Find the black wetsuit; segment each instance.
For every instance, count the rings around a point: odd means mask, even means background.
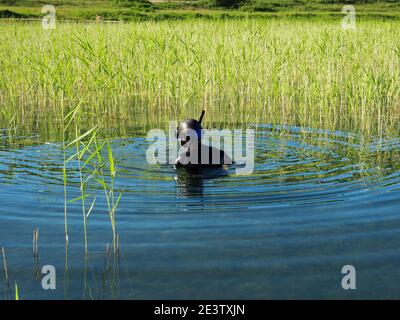
[[[197,163],[191,163],[190,160],[191,153],[190,149],[185,153],[181,153],[174,166],[181,167],[220,167],[226,165],[231,165],[232,161],[226,154],[223,150],[218,149],[211,146],[202,145],[198,148],[197,157]],[[202,152],[203,148],[208,148],[208,158],[202,160]],[[178,160],[181,158],[190,158],[182,163]]]

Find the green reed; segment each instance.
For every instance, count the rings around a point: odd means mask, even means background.
[[[213,21],[197,20],[166,22],[148,22],[121,24],[75,24],[59,23],[56,30],[42,30],[39,24],[10,23],[2,25],[0,59],[2,71],[0,75],[0,125],[30,131],[39,131],[47,137],[60,137],[60,124],[53,120],[58,118],[62,102],[66,111],[82,102],[85,107],[80,109],[80,116],[85,118],[85,128],[90,128],[101,122],[101,129],[117,129],[120,135],[131,126],[153,127],[169,120],[196,115],[203,109],[207,111],[209,123],[265,122],[275,124],[295,124],[301,126],[358,131],[367,134],[398,133],[400,90],[400,22],[358,21],[356,31],[343,31],[339,21],[307,20],[243,20],[237,21]]]
[[[115,188],[116,168],[114,159],[111,147],[109,142],[104,143],[99,146],[96,140],[95,144],[96,152],[98,163],[96,170],[97,177],[96,181],[103,187],[106,199],[113,236],[113,249],[114,255],[117,251],[117,239],[115,213],[120,200],[122,195],[121,192],[116,199],[115,196]],[[107,183],[103,169],[105,163],[100,151],[106,146],[107,148],[107,153],[109,165],[109,174],[110,180],[108,184]]]
[[[64,221],[65,243],[65,272],[68,273],[68,251],[69,245],[68,230],[68,226],[67,203],[67,169],[66,140],[66,132],[67,127],[65,123],[66,119],[64,115],[64,100],[62,94],[61,99],[61,103],[62,125],[62,144],[63,162],[63,166],[62,170],[63,176],[63,182],[64,204]]]
[[[15,286],[14,284],[15,290],[15,300],[19,300],[19,291],[18,286],[16,280],[15,282]]]
[[[1,248],[3,264],[4,272],[5,281],[7,284],[9,280],[8,273],[7,264],[6,260],[5,251],[4,247]]]
[[[110,143],[108,141],[102,142],[98,139],[99,124],[88,130],[82,130],[82,116],[81,109],[85,107],[81,101],[78,105],[71,109],[63,118],[63,142],[62,146],[64,159],[63,171],[64,193],[65,206],[64,207],[64,217],[66,240],[66,270],[68,267],[67,261],[69,240],[68,242],[67,204],[79,201],[81,205],[83,226],[84,242],[85,254],[88,255],[88,238],[87,221],[90,215],[94,210],[97,198],[96,188],[93,184],[94,182],[104,189],[112,230],[114,249],[115,254],[117,240],[115,213],[122,195],[121,193],[115,200],[115,181],[117,170]],[[68,181],[67,166],[72,163],[76,169],[78,177],[80,196],[68,201],[67,188]],[[66,141],[70,126],[73,127],[73,132],[67,143]],[[105,161],[102,154],[103,152],[107,152],[107,161]],[[102,168],[108,166],[109,170],[106,174]],[[67,155],[68,150],[72,150],[72,154],[67,158]],[[90,200],[89,204],[86,202]]]
[[[4,284],[5,290],[5,299],[8,299],[10,294],[9,277],[7,265],[5,250],[4,246],[1,247],[1,252],[3,263],[4,276],[4,280],[5,286]]]

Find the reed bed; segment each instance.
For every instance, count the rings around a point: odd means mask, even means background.
[[[99,124],[99,129],[116,129],[120,134],[134,126],[140,126],[144,129],[162,125],[169,120],[196,115],[204,108],[208,115],[208,126],[221,121],[224,125],[253,122],[296,125],[304,127],[358,131],[364,134],[398,134],[400,115],[400,22],[359,21],[355,31],[346,31],[341,28],[341,21],[305,20],[262,20],[210,21],[198,20],[163,22],[143,22],[123,24],[90,24],[57,23],[57,30],[42,30],[39,23],[2,23],[0,37],[0,127],[22,131],[39,132],[46,137],[62,137],[64,116],[81,103],[78,129],[85,131]],[[66,137],[78,134],[72,127]]]

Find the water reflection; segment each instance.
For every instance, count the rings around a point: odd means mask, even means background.
[[[183,167],[178,167],[180,168],[176,168],[176,174],[175,179],[176,183],[177,195],[179,197],[194,197],[203,196],[204,188],[204,181],[212,179],[220,179],[229,175],[228,168],[218,167],[214,168],[194,167],[187,168]]]
[[[400,190],[400,140],[396,137],[377,138],[367,141],[361,136],[340,132],[329,132],[292,127],[282,128],[259,124],[257,131],[255,169],[251,175],[236,175],[233,169],[174,168],[170,166],[154,166],[147,163],[145,154],[149,143],[141,136],[113,140],[112,145],[118,172],[116,187],[123,195],[117,214],[117,229],[121,236],[121,254],[115,257],[105,245],[113,239],[105,202],[96,186],[88,185],[91,193],[99,199],[89,219],[89,256],[83,257],[82,219],[79,205],[68,204],[68,220],[70,224],[70,253],[66,264],[63,213],[62,154],[59,144],[39,143],[35,137],[29,144],[28,138],[0,140],[0,243],[10,250],[8,255],[11,289],[5,285],[2,289],[6,297],[12,298],[14,280],[21,284],[21,298],[136,298],[140,299],[185,298],[346,298],[337,279],[342,264],[354,264],[363,270],[363,286],[355,292],[356,297],[370,298],[387,296],[398,299],[399,291],[391,283],[400,283],[399,260],[400,232],[399,202]],[[40,264],[55,264],[60,278],[56,292],[44,292],[35,280]],[[68,194],[71,199],[79,196],[79,178],[74,162],[68,164]],[[34,258],[32,271],[32,254],[30,246],[32,230],[37,227],[41,230],[40,260]],[[385,274],[384,278],[375,276],[374,269],[378,275]]]

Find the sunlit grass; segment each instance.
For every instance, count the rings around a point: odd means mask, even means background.
[[[55,31],[42,30],[40,24],[11,23],[2,25],[0,60],[0,126],[20,131],[39,132],[46,137],[60,138],[63,126],[62,108],[67,113],[80,103],[78,130],[84,131],[99,125],[100,131],[115,129],[121,134],[130,127],[139,126],[146,128],[164,125],[168,120],[197,115],[204,108],[207,112],[208,125],[221,122],[225,124],[260,122],[276,124],[292,124],[304,127],[357,131],[366,134],[397,134],[400,117],[399,107],[400,97],[400,22],[358,21],[357,31],[343,31],[339,21],[272,20],[252,20],[236,21],[208,21],[202,20],[166,22],[151,22],[110,25],[58,24]],[[79,133],[69,130],[68,137]]]

